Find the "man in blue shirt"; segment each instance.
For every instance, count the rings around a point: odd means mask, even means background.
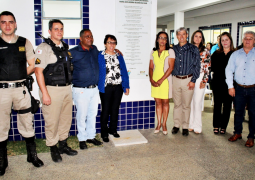
[[[199,49],[194,45],[187,42],[187,35],[188,37],[187,31],[183,26],[176,31],[177,38],[180,44],[174,46],[173,48],[175,52],[175,62],[174,69],[172,73],[173,77],[173,91],[174,109],[173,116],[174,122],[174,126],[172,130],[172,134],[176,134],[182,125],[182,133],[184,136],[188,136],[189,120],[190,114],[191,102],[193,95],[196,80],[200,75],[200,56]]]
[[[252,46],[255,42],[255,33],[251,31],[247,31],[244,33],[243,44],[243,48],[234,52],[231,56],[225,71],[226,75],[226,82],[228,85],[229,90],[229,94],[234,97],[235,106],[234,125],[234,135],[227,140],[234,142],[238,139],[242,139],[242,125],[245,108],[246,104],[248,104],[249,121],[249,132],[248,139],[245,145],[247,147],[254,147],[255,121],[255,70],[254,72],[255,66],[255,48]],[[233,77],[237,84],[234,89],[233,82]]]
[[[215,51],[219,49],[220,38],[220,34],[217,38],[217,42],[219,42],[215,45],[214,45],[210,51],[211,56]]]
[[[100,145],[103,143],[95,139],[96,131],[95,126],[95,122],[98,109],[99,91],[97,86],[99,78],[98,51],[97,47],[93,45],[93,35],[89,29],[83,29],[80,33],[80,44],[70,50],[73,58],[72,60],[73,66],[73,81],[72,79],[73,87],[73,99],[76,106],[77,111],[76,116],[78,132],[77,136],[80,143],[80,149],[87,149],[86,142],[91,143],[95,145]]]

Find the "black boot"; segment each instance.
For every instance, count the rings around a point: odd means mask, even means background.
[[[35,142],[34,141],[34,137],[30,137],[32,138],[25,138],[26,143],[27,155],[27,162],[31,163],[36,167],[40,167],[44,165],[44,163],[37,157],[36,146]]]
[[[0,142],[0,176],[4,175],[5,173],[5,171],[8,166],[7,151],[7,147],[6,149],[7,144],[7,140],[6,140],[2,142]]]
[[[57,146],[55,144],[54,146],[50,146],[52,160],[55,162],[61,162],[62,160],[62,158],[59,152],[59,150]]]
[[[67,138],[66,140],[60,141],[59,142],[59,150],[60,154],[63,154],[64,153],[71,156],[76,155],[79,153],[75,150],[74,150],[67,146]]]

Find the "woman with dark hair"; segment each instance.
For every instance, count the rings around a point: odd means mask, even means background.
[[[212,43],[207,43],[206,45],[206,49],[210,52],[212,48],[213,44],[212,46]]]
[[[157,35],[155,43],[155,47],[152,51],[150,55],[149,74],[151,85],[151,96],[155,99],[156,103],[156,111],[158,122],[157,126],[155,129],[154,133],[159,133],[162,125],[163,130],[163,134],[166,135],[168,134],[167,129],[166,123],[167,121],[169,110],[169,100],[172,96],[172,80],[170,74],[171,74],[174,67],[175,58],[175,54],[173,50],[169,48],[169,41],[168,34],[162,31],[157,34]],[[163,124],[161,124],[162,114],[163,116]]]
[[[198,30],[193,33],[191,40],[191,44],[193,44],[198,47],[200,54],[200,60],[201,64],[200,75],[195,84],[194,92],[191,103],[190,121],[189,124],[189,131],[193,131],[197,134],[201,133],[202,131],[202,106],[204,95],[205,89],[205,85],[208,80],[210,63],[210,52],[206,49],[204,45],[205,41],[204,36],[201,30]]]
[[[128,74],[123,56],[119,54],[114,50],[117,44],[117,40],[115,36],[111,35],[106,35],[104,40],[105,50],[99,52],[98,56],[99,68],[99,79],[98,86],[100,94],[101,104],[101,108],[102,108],[100,120],[101,126],[101,136],[104,142],[109,142],[108,134],[112,134],[116,138],[120,137],[117,131],[118,116],[120,103],[122,98],[123,92],[127,95],[129,95],[129,79]],[[110,122],[109,129],[107,125],[108,121],[110,115]]]
[[[212,88],[214,99],[213,121],[214,133],[217,134],[220,132],[220,134],[225,134],[227,126],[229,121],[233,97],[229,95],[228,91],[228,87],[225,81],[226,78],[225,73],[225,69],[228,63],[229,59],[231,55],[235,50],[233,45],[233,41],[231,35],[227,32],[223,32],[220,37],[219,50],[215,51],[211,58],[211,62],[212,82]],[[223,110],[222,108],[223,105]],[[220,130],[218,129],[221,128]]]

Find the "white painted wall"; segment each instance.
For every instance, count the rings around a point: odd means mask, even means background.
[[[106,34],[115,34],[115,0],[90,0],[90,28],[93,34],[94,38],[94,43],[98,48],[100,50],[104,49],[103,41]],[[16,34],[23,36],[30,40],[35,49],[34,24],[34,0],[0,0],[0,12],[7,10],[13,12],[17,20],[18,29]],[[152,99],[151,96],[151,87],[148,79],[130,79],[130,96],[123,96],[122,101],[131,101],[148,100]],[[157,4],[157,0],[152,0],[151,29],[152,38],[151,38],[150,42],[143,42],[151,44],[151,48],[148,52],[148,58],[150,51],[154,46],[155,37],[156,31],[156,26]],[[32,93],[35,97],[35,98],[39,98],[38,91],[38,87],[36,83],[34,83],[34,89]],[[149,57],[148,59],[148,69],[149,67]],[[125,59],[125,53],[124,56]]]
[[[246,21],[255,20],[255,7],[253,6],[254,7],[245,8],[237,10],[208,15],[196,17],[186,20],[185,19],[184,25],[186,28],[190,28],[190,32],[192,33],[196,30],[201,26],[206,26],[222,24],[226,24],[231,23],[232,25],[231,35],[232,35],[234,46],[236,46],[237,32],[237,23],[239,22]],[[171,30],[174,29],[174,24],[172,20],[167,26],[167,29]],[[190,34],[190,38],[191,36],[193,34]]]

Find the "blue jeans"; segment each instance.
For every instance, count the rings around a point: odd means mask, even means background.
[[[87,89],[89,88],[81,88],[73,87],[73,99],[76,106],[77,111],[76,116],[78,132],[77,136],[79,141],[86,141],[87,139],[91,139],[95,138],[96,131],[95,126],[96,119],[98,108],[99,95],[99,91],[97,87],[95,88]]]
[[[235,104],[234,126],[235,134],[241,134],[242,132],[243,127],[242,125],[244,117],[245,107],[247,103],[249,118],[249,133],[248,138],[253,138],[254,140],[255,128],[255,87],[249,88],[244,88],[238,85],[237,86],[235,89],[235,96],[234,100]]]

